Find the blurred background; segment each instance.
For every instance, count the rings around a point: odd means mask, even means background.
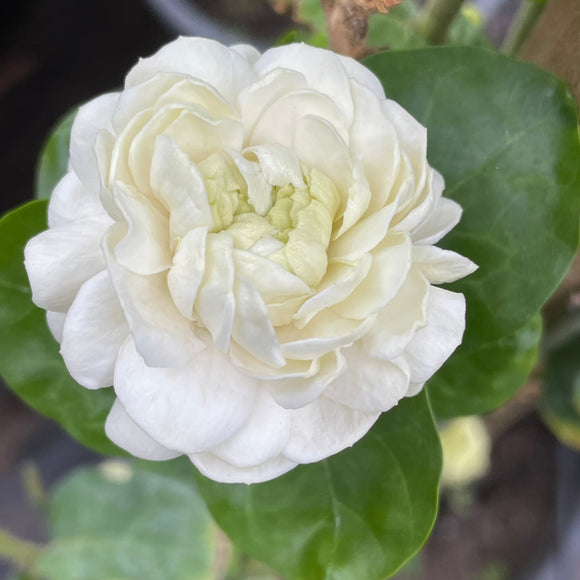
[[[50,129],[71,108],[96,95],[121,86],[126,72],[139,57],[149,55],[178,34],[193,34],[211,37],[226,43],[248,41],[264,49],[292,26],[289,15],[278,14],[266,0],[20,0],[16,2],[4,0],[0,6],[0,174],[2,178],[0,196],[1,213],[33,197],[36,158]],[[492,440],[491,462],[478,481],[450,488],[443,496],[439,522],[419,561],[412,563],[400,577],[418,580],[580,580],[580,467],[579,454],[559,444],[533,411],[540,380],[534,377],[511,405],[486,418],[486,428]],[[49,487],[78,465],[99,461],[99,457],[71,440],[58,426],[28,409],[0,383],[0,526],[23,538],[41,542],[47,538],[42,518],[22,484],[23,468],[31,462],[38,467],[43,483]],[[566,78],[578,98],[580,91],[580,12],[575,0],[553,0],[520,55]],[[520,0],[478,0],[475,13],[493,45],[500,46],[519,6]],[[0,580],[9,579],[8,566],[0,561]],[[569,291],[555,300],[567,299]]]

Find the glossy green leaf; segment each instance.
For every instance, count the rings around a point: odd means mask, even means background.
[[[96,468],[87,468],[77,471],[56,490],[49,507],[49,521],[53,539],[38,563],[38,572],[49,580],[195,580],[215,578],[217,528],[213,523],[191,479],[191,465],[187,466],[189,477],[175,477],[174,467],[169,467],[167,475],[144,469],[138,465],[117,460],[107,462]]]
[[[542,332],[541,316],[537,315],[521,329],[511,335],[470,348],[461,345],[456,352],[428,383],[428,389],[433,410],[436,416],[441,419],[464,415],[480,414],[494,409],[505,403],[524,383],[535,365],[538,357],[538,349]]]
[[[69,155],[70,135],[73,122],[76,115],[77,109],[75,108],[60,119],[50,134],[44,145],[39,158],[35,183],[35,197],[40,199],[49,198],[55,186],[66,173],[69,159]]]
[[[0,305],[0,329],[0,374],[17,395],[32,407],[61,424],[68,432],[84,444],[102,453],[115,454],[124,453],[108,440],[104,432],[104,422],[115,397],[111,389],[90,391],[78,385],[70,376],[59,353],[59,346],[48,329],[45,318],[45,312],[32,303],[31,292],[23,263],[23,253],[25,244],[32,236],[46,229],[46,200],[39,200],[21,207],[4,216],[0,222]]]
[[[352,448],[319,463],[302,466],[273,481],[249,486],[220,484],[198,476],[199,489],[218,524],[244,552],[267,563],[289,580],[350,580],[354,579],[377,580],[392,574],[421,548],[433,524],[436,513],[439,476],[442,462],[440,445],[426,395],[422,393],[414,398],[404,400],[394,409],[382,416],[370,432]]]
[[[548,353],[545,363],[544,388],[540,407],[542,416],[549,427],[562,442],[576,450],[580,450],[580,335],[576,335],[570,340]]]
[[[440,244],[471,258],[480,267],[476,273],[453,285],[453,289],[465,294],[467,301],[466,349],[516,332],[535,314],[555,289],[568,269],[578,246],[580,202],[580,153],[575,102],[562,82],[531,65],[517,62],[483,49],[443,47],[434,49],[385,53],[367,59],[366,63],[383,82],[387,95],[400,103],[428,128],[429,162],[442,173],[446,182],[445,195],[459,202],[464,210],[461,222]]]

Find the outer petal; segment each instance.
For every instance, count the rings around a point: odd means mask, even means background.
[[[370,357],[359,341],[344,352],[346,359],[346,370],[328,386],[324,393],[325,396],[352,409],[369,412],[382,412],[387,411],[397,404],[400,399],[404,397],[408,390],[409,380],[408,370],[390,361]]]
[[[40,307],[51,311],[66,312],[83,283],[105,268],[105,260],[100,246],[101,240],[108,226],[108,221],[92,218],[75,222],[63,227],[49,229],[31,239],[25,247],[25,265],[32,289],[34,302]]]
[[[321,396],[306,407],[293,411],[291,438],[283,453],[287,458],[298,463],[309,463],[319,461],[341,451],[346,448],[351,446],[364,436],[381,414],[357,411]]]
[[[376,323],[368,334],[363,339],[364,348],[370,356],[390,360],[397,358],[402,353],[417,331],[425,326],[427,317],[427,300],[430,288],[428,280],[414,269],[412,269],[394,299],[383,309],[379,312]]]
[[[220,443],[232,437],[246,422],[253,409],[257,385],[255,380],[241,375],[217,348],[210,346],[200,353],[191,364],[182,367],[164,368],[149,368],[136,351],[134,341],[128,340],[120,351],[115,373],[114,389],[127,412],[144,431],[163,446],[187,453],[198,453],[210,450]]]
[[[74,121],[71,132],[70,157],[71,164],[83,185],[91,191],[99,192],[101,185],[101,177],[99,173],[97,160],[94,149],[97,139],[97,134],[102,130],[112,130],[111,122],[114,110],[119,99],[119,93],[108,93],[98,97],[80,108]]]
[[[71,223],[82,219],[97,218],[102,218],[107,222],[109,219],[100,202],[98,195],[94,192],[89,192],[82,184],[74,171],[69,171],[61,180],[57,185],[52,193],[48,210],[48,224],[50,228],[55,228],[65,226]]]
[[[57,342],[62,342],[63,334],[63,329],[66,317],[66,313],[47,311],[46,315],[47,317],[47,323],[50,330]]]
[[[61,346],[61,353],[72,377],[83,386],[90,389],[104,388],[113,384],[114,369],[119,349],[130,333],[125,318],[107,271],[103,271],[86,282],[81,288],[67,314],[63,330],[63,338]]]
[[[181,37],[165,46],[152,56],[141,60],[129,73],[126,78],[126,86],[130,87],[144,82],[159,73],[178,73],[202,80],[217,90],[230,103],[235,104],[242,89],[253,81],[256,77],[247,59],[237,50],[232,50],[213,40],[191,37]]]
[[[295,44],[273,48],[265,52],[255,65],[256,70],[261,77],[273,70],[278,68],[294,70],[302,74],[306,78],[308,86],[330,97],[338,106],[345,116],[346,123],[350,124],[352,117],[352,103],[348,78],[344,63],[335,53],[303,44]],[[356,67],[349,63],[349,67],[353,72]],[[368,76],[364,75],[367,82]]]
[[[280,453],[286,445],[290,435],[291,413],[275,403],[270,395],[265,389],[261,389],[256,399],[254,409],[246,424],[231,438],[214,448],[212,452],[220,459],[238,468],[244,468],[258,466],[278,457]]]
[[[119,399],[116,399],[107,418],[105,425],[105,431],[108,437],[117,445],[135,456],[143,459],[156,461],[161,460],[168,460],[179,456],[181,453],[166,448],[162,446],[150,437],[129,417]]]
[[[437,243],[442,238],[459,223],[461,217],[462,211],[461,207],[455,201],[445,198],[440,198],[436,205],[426,219],[414,230],[412,235],[414,243],[418,244],[429,245]]]
[[[410,366],[410,382],[415,383],[424,383],[440,368],[461,342],[465,326],[465,300],[463,295],[445,290],[432,286],[427,303],[427,325],[416,334],[405,350],[404,357]]]
[[[337,55],[349,78],[371,90],[379,99],[384,99],[385,95],[384,90],[380,81],[369,69],[353,58],[337,54]]]
[[[144,276],[130,272],[117,263],[112,253],[118,235],[113,229],[104,245],[107,256],[108,270],[126,317],[129,327],[135,338],[138,350],[150,366],[170,367],[185,364],[198,352],[204,348],[203,342],[197,337],[192,323],[181,315],[175,306],[167,289],[166,277],[163,273],[150,276]]]
[[[444,250],[434,246],[415,246],[413,249],[413,262],[416,268],[420,270],[428,279],[432,284],[439,284],[452,282],[462,278],[472,273],[477,270],[478,266],[464,256],[448,250]]]
[[[199,454],[190,455],[190,459],[203,475],[219,482],[228,483],[243,483],[247,484],[258,483],[270,480],[280,476],[297,466],[297,463],[290,460],[282,456],[270,460],[260,465],[254,467],[238,468],[220,459],[212,453],[203,453]]]

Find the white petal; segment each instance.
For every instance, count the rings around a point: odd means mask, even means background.
[[[440,198],[438,202],[426,219],[413,231],[412,236],[414,243],[418,244],[429,245],[435,244],[460,222],[462,211],[461,207],[455,201],[445,198]]]
[[[399,140],[393,125],[384,113],[374,93],[353,81],[352,86],[352,92],[355,109],[353,124],[350,129],[350,147],[354,157],[360,159],[364,167],[365,174],[373,194],[370,204],[370,211],[374,212],[385,206],[389,198],[395,178],[399,170],[400,160]]]
[[[231,50],[235,51],[248,61],[249,65],[254,65],[256,61],[260,58],[261,54],[256,48],[250,45],[246,44],[239,44],[230,46]]]
[[[449,283],[462,278],[472,273],[477,270],[478,266],[469,259],[454,252],[433,246],[413,246],[413,264],[433,284]]]
[[[357,287],[343,302],[335,306],[334,310],[340,315],[348,318],[363,319],[375,313],[386,305],[397,293],[406,278],[411,262],[411,244],[407,235],[395,234],[387,237],[372,253],[373,261],[367,277]]]
[[[156,138],[151,168],[151,185],[155,194],[170,211],[170,230],[173,237],[184,237],[192,229],[203,226],[211,228],[213,223],[203,176],[197,167],[179,147],[171,137],[165,135],[161,135]]]
[[[263,216],[271,209],[272,205],[271,185],[266,179],[260,168],[260,163],[249,160],[242,154],[229,149],[228,153],[244,179],[246,181],[248,201],[253,207],[257,214]]]
[[[317,48],[304,44],[293,44],[280,47],[272,48],[264,53],[255,65],[255,69],[259,75],[263,76],[275,69],[287,69],[294,70],[302,74],[305,78],[309,87],[326,95],[335,102],[342,112],[346,123],[350,124],[352,117],[352,100],[350,94],[349,82],[343,61],[334,52]],[[356,67],[348,63],[349,69],[355,74]]]
[[[116,399],[107,418],[105,425],[105,431],[110,440],[120,447],[133,455],[142,459],[155,461],[172,459],[182,454],[166,448],[162,446],[150,437],[131,419],[118,399]]]
[[[283,186],[289,183],[298,188],[304,188],[305,186],[299,161],[293,151],[276,143],[250,147],[244,150],[244,154],[253,153],[259,161],[261,172],[271,186]]]
[[[261,296],[251,283],[239,276],[234,285],[234,292],[236,303],[235,315],[232,332],[232,337],[236,342],[259,360],[274,367],[280,368],[285,364],[285,360],[269,316],[268,310]]]
[[[422,189],[425,182],[427,167],[427,130],[411,115],[400,105],[394,101],[388,99],[381,102],[381,106],[385,114],[395,127],[402,149],[410,159],[417,185],[418,190]]]
[[[204,348],[203,342],[196,336],[193,324],[179,313],[174,304],[168,291],[166,277],[163,273],[149,276],[139,275],[131,272],[119,265],[113,256],[113,249],[119,236],[113,228],[104,245],[109,273],[123,309],[130,329],[135,337],[138,351],[150,366],[169,367],[185,364],[199,351]]]
[[[338,349],[312,362],[308,371],[301,376],[282,378],[274,376],[269,380],[263,382],[278,405],[288,409],[298,409],[310,404],[318,398],[332,381],[336,379],[345,368],[344,358]],[[285,371],[285,367],[279,369],[281,373]],[[289,363],[288,367],[293,366]]]
[[[348,143],[348,135],[346,123],[335,103],[325,95],[308,89],[305,89],[285,94],[271,104],[262,114],[255,125],[254,130],[250,138],[250,145],[260,145],[276,143],[295,150],[294,135],[300,120],[306,117],[317,117],[329,125],[344,142]],[[303,161],[301,154],[297,152],[299,159]]]
[[[103,271],[86,282],[79,291],[67,314],[63,330],[63,339],[61,345],[61,354],[72,377],[81,385],[91,390],[110,386],[113,382],[115,363],[121,346],[129,334],[129,330],[123,312],[107,271]]]
[[[25,264],[33,294],[33,301],[40,307],[51,311],[66,312],[82,284],[87,280],[105,268],[105,260],[100,245],[102,239],[108,227],[108,221],[92,218],[81,220],[63,227],[49,229],[29,240],[25,248]]]
[[[298,326],[302,327],[321,311],[345,300],[368,274],[372,261],[370,254],[365,253],[355,263],[335,262],[329,264],[326,274],[319,286],[316,293],[311,298],[307,299],[294,316]]]
[[[198,163],[215,153],[219,153],[228,149],[241,150],[243,146],[244,133],[242,124],[236,120],[224,118],[213,121],[206,118],[196,111],[184,110],[176,120],[168,126],[164,133],[173,138],[178,145],[189,157],[193,162]],[[146,167],[145,162],[147,158],[140,162]],[[137,141],[135,147],[137,151]]]
[[[279,456],[289,439],[291,422],[290,413],[275,403],[270,395],[265,389],[261,389],[256,399],[254,409],[247,422],[234,436],[212,450],[218,458],[238,468],[244,468],[258,466]]]
[[[380,81],[371,71],[355,59],[345,56],[336,54],[337,55],[349,78],[371,90],[379,99],[384,99],[385,95],[384,90]]]
[[[63,333],[63,329],[66,317],[66,313],[48,311],[46,312],[47,322],[48,326],[50,330],[57,342],[62,342]]]
[[[282,96],[291,92],[306,88],[306,81],[303,75],[286,69],[274,69],[263,78],[244,89],[240,95],[239,100],[239,107],[246,137],[252,135],[256,124],[264,111],[274,102]]]
[[[427,304],[427,323],[425,327],[417,332],[405,350],[404,356],[408,363],[411,371],[410,381],[414,383],[421,383],[427,381],[445,362],[461,342],[465,326],[465,300],[462,294],[455,293],[436,287],[431,287]]]
[[[192,319],[194,305],[198,290],[201,284],[205,270],[207,227],[199,227],[188,232],[179,244],[173,259],[173,264],[167,276],[168,287],[176,307],[183,316]]]
[[[248,61],[235,50],[232,50],[213,40],[191,37],[181,37],[165,46],[152,56],[141,60],[128,74],[126,80],[127,87],[142,83],[151,78],[160,72],[169,73],[178,73],[202,80],[217,90],[229,103],[236,104],[238,96],[242,89],[256,78]]]
[[[397,404],[400,399],[404,397],[408,390],[409,380],[408,370],[392,362],[371,357],[363,346],[358,342],[350,348],[343,350],[346,360],[346,370],[330,384],[324,393],[325,396],[352,409],[368,412],[382,412],[387,411]]]
[[[127,412],[144,431],[163,446],[187,453],[196,453],[209,450],[234,435],[246,422],[253,409],[257,385],[255,380],[239,373],[219,350],[210,345],[196,356],[189,365],[170,368],[152,368],[147,366],[136,350],[133,341],[129,339],[122,348],[116,366],[114,385],[117,394]]]
[[[394,203],[384,207],[378,211],[361,220],[346,232],[339,238],[330,243],[328,252],[329,258],[341,259],[346,261],[360,259],[362,255],[372,250],[385,239],[389,230],[389,226],[396,209]]]
[[[171,261],[169,242],[169,229],[168,216],[160,211],[150,200],[135,188],[116,181],[113,187],[114,201],[122,214],[127,226],[127,232],[115,247],[115,255],[118,262],[127,269],[138,274],[154,274],[165,271],[170,267]]]
[[[293,411],[290,441],[283,453],[287,458],[298,463],[307,463],[316,462],[335,454],[352,445],[364,436],[378,418],[381,413],[368,413],[351,409],[322,396],[303,408]]]
[[[236,272],[248,280],[252,281],[253,286],[259,291],[267,305],[277,304],[289,299],[306,297],[312,293],[309,287],[299,278],[271,260],[247,251],[235,249],[234,254]]]
[[[99,173],[97,160],[94,149],[98,132],[104,129],[112,131],[111,119],[119,98],[119,93],[109,93],[100,96],[80,107],[73,124],[71,132],[70,155],[70,163],[84,186],[91,191],[99,191],[101,184],[101,177]]]
[[[229,348],[235,313],[234,280],[233,237],[223,231],[219,234],[208,234],[206,241],[206,252],[204,277],[199,289],[196,304],[196,311],[205,328],[211,333],[215,345],[225,353]]]
[[[97,217],[106,220],[108,219],[96,192],[90,192],[82,185],[74,171],[70,171],[61,179],[55,188],[51,196],[48,211],[48,224],[50,228],[55,228],[68,225],[69,223],[83,219]]]
[[[199,470],[203,475],[216,481],[226,483],[243,483],[248,484],[264,482],[276,478],[297,466],[297,463],[291,461],[282,456],[272,459],[265,463],[254,467],[238,468],[220,459],[211,453],[203,453],[190,456],[191,461]]]
[[[429,282],[415,270],[411,269],[406,279],[396,295],[390,303],[379,312],[376,323],[364,338],[364,347],[370,356],[392,361],[402,353],[417,331],[425,326],[427,317],[427,300],[430,288]]]
[[[116,134],[120,134],[130,122],[134,116],[143,111],[151,108],[160,97],[164,94],[173,86],[183,81],[182,75],[167,73],[160,73],[139,85],[131,87],[126,87],[121,93],[112,118],[112,125]]]
[[[367,333],[374,323],[374,317],[370,316],[362,321],[345,319],[329,309],[319,313],[303,328],[299,330],[291,325],[278,329],[278,335],[284,356],[291,359],[304,360],[311,360],[322,356],[333,350],[350,345]]]

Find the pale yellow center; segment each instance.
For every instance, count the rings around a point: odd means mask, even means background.
[[[304,188],[296,187],[289,183],[281,187],[273,186],[271,190],[271,208],[263,216],[257,213],[248,198],[248,186],[240,172],[228,156],[215,154],[199,164],[199,168],[204,178],[213,220],[212,232],[228,231],[234,237],[234,247],[250,251],[259,241],[270,240],[272,251],[267,257],[298,276],[312,288],[318,285],[327,270],[327,250],[331,237],[334,219],[339,205],[339,194],[333,182],[322,173],[314,169],[303,169]]]

